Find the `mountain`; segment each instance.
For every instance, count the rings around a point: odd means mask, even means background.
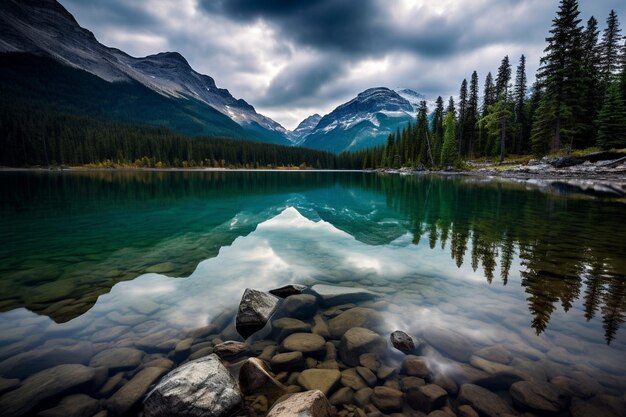
[[[393,90],[383,87],[378,87],[366,90],[360,93],[353,99],[339,106],[330,113],[321,118],[313,130],[301,140],[302,146],[339,153],[345,151],[354,151],[384,144],[389,134],[414,119],[415,109],[411,102]]]
[[[309,116],[302,121],[296,128],[296,129],[288,133],[288,138],[296,145],[301,144],[304,139],[315,129],[322,117],[316,113],[316,114]]]
[[[253,106],[241,99],[236,99],[225,89],[218,88],[213,78],[195,71],[181,54],[174,52],[166,52],[141,58],[135,58],[120,50],[102,45],[89,30],[82,28],[70,13],[55,0],[2,0],[0,4],[0,53],[10,53],[8,57],[17,57],[18,53],[50,58],[68,69],[68,79],[77,75],[70,70],[81,70],[95,76],[117,89],[122,84],[135,86],[139,92],[141,86],[171,101],[171,106],[192,107],[196,115],[187,117],[188,123],[198,125],[179,130],[183,133],[214,131],[213,126],[201,126],[208,121],[196,118],[198,112],[206,111],[223,126],[218,130],[225,136],[255,139],[273,143],[290,144],[284,135],[288,132],[278,123],[256,112]],[[228,122],[212,112],[213,108],[234,122],[237,126],[224,129]],[[42,69],[40,73],[34,74],[37,82],[45,82],[46,71]],[[166,117],[161,125],[169,127],[177,124]],[[156,113],[167,116],[167,112],[160,109],[151,109]],[[3,61],[12,65],[6,56]],[[134,97],[125,97],[132,102]],[[25,58],[20,57],[21,65]],[[136,120],[140,122],[151,122],[144,120]],[[147,93],[140,90],[140,95]],[[154,104],[163,106],[162,102]]]

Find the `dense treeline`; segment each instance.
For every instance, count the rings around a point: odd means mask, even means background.
[[[562,0],[552,24],[535,82],[529,90],[527,83],[525,55],[519,58],[513,79],[512,65],[507,55],[503,58],[494,78],[490,72],[486,75],[483,87],[482,103],[479,97],[479,78],[476,70],[471,74],[470,82],[462,81],[457,104],[451,96],[446,107],[442,97],[438,97],[433,114],[429,116],[426,102],[422,102],[415,122],[389,136],[386,146],[359,152],[348,159],[353,167],[366,168],[389,167],[446,167],[455,165],[464,159],[482,157],[497,157],[501,160],[508,154],[527,154],[544,155],[548,153],[593,147],[606,149],[626,147],[626,45],[622,36],[617,14],[611,10],[601,37],[596,19],[591,17],[584,28],[579,20],[578,0]]]
[[[326,169],[335,169],[339,162],[336,156],[327,152],[231,139],[209,138],[188,138],[164,128],[141,126],[67,114],[26,106],[10,105],[0,109],[0,165],[11,166],[34,166],[81,165],[155,167],[220,167],[245,168],[302,166]]]

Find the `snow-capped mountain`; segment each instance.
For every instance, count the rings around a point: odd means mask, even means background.
[[[321,118],[316,127],[302,140],[302,146],[338,152],[356,150],[384,144],[389,134],[413,119],[416,112],[411,102],[393,90],[383,87],[379,87],[366,90],[360,93],[353,99],[339,106],[330,113]]]
[[[292,131],[288,133],[287,137],[296,145],[300,145],[305,138],[315,129],[319,122],[322,118],[322,116],[316,113],[306,118]]]
[[[135,81],[162,95],[176,99],[195,99],[219,111],[240,125],[253,131],[271,136],[288,143],[284,136],[287,132],[279,123],[256,112],[253,106],[242,99],[236,99],[225,89],[218,88],[212,77],[195,72],[183,56],[175,52],[167,52],[140,58],[133,57],[120,50],[102,45],[89,30],[82,28],[70,13],[55,0],[2,0],[0,4],[0,53],[17,52],[48,56],[65,65],[84,70],[109,82],[130,82]]]
[[[405,99],[410,102],[413,107],[415,115],[418,112],[421,101],[426,101],[426,105],[430,114],[434,110],[436,106],[436,102],[432,100],[428,100],[424,95],[411,89],[407,88],[399,88],[394,90],[398,94]]]

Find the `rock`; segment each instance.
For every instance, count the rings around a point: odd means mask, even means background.
[[[385,366],[381,366],[377,371],[377,375],[378,379],[385,380],[389,378],[394,375],[397,371],[397,369],[392,367]]]
[[[428,363],[426,358],[412,355],[407,355],[403,361],[402,366],[402,372],[410,376],[414,376],[425,379],[430,375],[430,371]]]
[[[321,284],[317,284],[311,288],[321,299],[324,305],[330,306],[339,305],[344,303],[371,300],[379,297],[379,294],[369,290],[361,288],[334,286]]]
[[[447,412],[443,410],[435,410],[427,415],[426,417],[456,417],[456,416],[451,409],[450,412]]]
[[[244,395],[263,395],[272,403],[287,392],[287,388],[272,377],[268,372],[263,362],[257,358],[248,358],[240,368],[239,377],[239,385],[241,390]]]
[[[550,380],[550,383],[556,387],[559,391],[567,394],[570,396],[574,396],[579,397],[584,399],[592,397],[595,393],[594,390],[589,389],[589,387],[579,381],[570,378],[565,376],[556,376]]]
[[[97,400],[84,394],[74,394],[64,398],[53,408],[38,413],[38,417],[91,417],[99,411],[100,407],[100,402]]]
[[[357,366],[356,369],[357,372],[370,387],[376,385],[377,379],[376,375],[368,368],[360,366]]]
[[[413,340],[409,335],[401,331],[397,330],[390,334],[390,340],[392,345],[398,350],[406,354],[411,353],[415,350],[416,346]]]
[[[590,403],[592,402],[586,402],[578,398],[573,398],[569,410],[572,417],[620,417],[624,415],[622,411],[622,415],[614,414],[612,411],[601,405]]]
[[[236,318],[236,327],[237,331],[242,337],[247,338],[254,333],[262,329],[278,307],[280,299],[268,293],[247,288],[244,292],[240,302]]]
[[[90,366],[94,367],[98,367],[102,366],[108,368],[112,372],[122,370],[133,369],[139,366],[144,355],[142,351],[131,348],[115,348],[105,350],[95,355],[90,362]]]
[[[426,384],[424,379],[418,377],[408,376],[403,378],[400,381],[401,386],[401,390],[405,393],[411,389],[416,389],[425,385]]]
[[[14,378],[23,379],[43,370],[66,364],[80,364],[87,365],[93,354],[93,345],[89,342],[82,342],[72,339],[67,339],[55,345],[46,344],[42,347],[17,354],[5,360],[0,363],[0,375],[6,378]]]
[[[298,351],[291,352],[278,354],[272,357],[270,363],[271,368],[275,372],[288,371],[290,372],[295,371],[299,371],[304,369],[304,358],[302,352]]]
[[[282,348],[289,351],[299,351],[305,354],[314,355],[324,355],[326,348],[326,343],[325,339],[318,335],[310,333],[294,333],[287,337],[281,344]]]
[[[542,412],[550,412],[555,413],[561,410],[563,407],[560,400],[558,391],[550,383],[542,382],[519,381],[511,385],[509,392],[515,404],[522,408]]]
[[[98,397],[108,397],[114,392],[122,385],[126,382],[124,379],[124,372],[118,372],[118,373],[109,378],[103,385],[99,390],[96,395]]]
[[[350,404],[352,403],[354,393],[352,389],[347,387],[344,387],[337,390],[329,399],[330,404],[334,406],[338,406]]]
[[[467,405],[462,405],[458,407],[457,411],[458,417],[480,417],[478,414],[471,406]]]
[[[341,372],[341,384],[354,390],[357,391],[363,388],[367,387],[367,384],[359,374],[356,369],[350,368]]]
[[[283,305],[284,312],[287,316],[295,318],[309,318],[313,316],[317,309],[317,300],[315,296],[307,294],[301,294],[299,295],[293,295],[285,298]]]
[[[228,415],[237,409],[242,404],[242,397],[236,381],[222,363],[217,355],[214,354],[189,362],[175,369],[166,375],[148,395],[144,403],[145,417],[175,417],[179,416],[200,417],[218,417]]]
[[[368,387],[369,388],[363,388],[359,390],[354,393],[354,400],[356,404],[362,407],[370,403],[370,398],[373,392],[373,389]]]
[[[484,359],[492,362],[496,362],[502,364],[509,364],[512,359],[510,352],[501,345],[497,345],[493,346],[487,347],[477,350],[474,355]]]
[[[359,366],[359,358],[362,354],[367,353],[379,354],[385,351],[386,345],[385,340],[380,336],[367,328],[357,327],[353,327],[346,331],[341,338],[339,349],[339,358],[348,366]]]
[[[283,401],[277,402],[268,412],[267,417],[331,417],[331,406],[324,394],[318,390],[311,390],[302,393],[298,393],[291,395]]]
[[[195,360],[199,358],[207,356],[214,353],[214,348],[212,347],[207,347],[196,351],[190,355],[188,359],[191,360]]]
[[[439,351],[451,358],[463,362],[467,362],[469,359],[473,350],[473,343],[468,338],[457,333],[439,328],[429,328],[424,331],[423,336],[425,340]]]
[[[307,333],[311,331],[311,325],[300,320],[287,317],[285,317],[280,319],[272,321],[272,326],[273,332],[279,342],[288,336],[294,333]]]
[[[91,335],[90,340],[95,343],[116,341],[130,329],[126,326],[115,326],[113,327],[109,327],[102,330],[96,332]]]
[[[107,408],[115,413],[119,415],[124,415],[129,412],[137,405],[153,383],[157,381],[161,376],[168,371],[162,368],[150,367],[152,368],[146,368],[137,373],[132,379],[125,384],[107,400]]]
[[[62,393],[78,387],[88,385],[96,377],[96,369],[77,364],[66,364],[57,366],[40,372],[33,375],[24,380],[19,388],[13,390],[10,394],[0,397],[0,416],[5,417],[13,417],[27,414],[41,403]]]
[[[318,314],[313,317],[314,324],[311,329],[311,332],[319,335],[325,338],[330,338],[330,333],[328,327],[328,326],[325,321],[320,314]]]
[[[434,378],[433,383],[438,385],[444,389],[450,394],[456,396],[458,392],[458,387],[456,383],[452,378],[447,375],[443,374],[439,374]]]
[[[159,358],[149,361],[142,365],[143,368],[150,367],[159,367],[168,370],[168,371],[174,367],[174,362],[166,358]]]
[[[407,401],[411,407],[419,411],[429,413],[444,406],[448,397],[447,392],[442,388],[434,384],[429,384],[416,388],[410,389],[407,394]]]
[[[269,293],[278,297],[283,298],[290,297],[288,296],[301,294],[307,287],[303,285],[295,284],[290,284],[279,288],[270,290]]]
[[[0,377],[0,395],[4,394],[4,393],[15,389],[20,386],[20,380],[18,379],[8,379]]]
[[[248,355],[252,354],[251,348],[249,344],[244,342],[230,341],[225,342],[221,343],[214,346],[213,351],[216,355],[223,359],[228,360],[234,359],[241,356]]]
[[[360,365],[366,367],[374,372],[378,371],[379,367],[380,367],[380,363],[376,354],[370,353],[366,353],[359,356],[359,361]]]
[[[157,273],[161,274],[173,271],[176,267],[176,265],[172,262],[165,262],[157,264],[151,266],[146,269],[145,270],[146,273]]]
[[[383,386],[378,386],[374,388],[370,399],[374,406],[384,413],[395,412],[399,412],[402,410],[404,402],[404,395],[401,391],[391,388]]]
[[[298,384],[307,390],[320,390],[324,395],[328,395],[337,385],[341,377],[341,373],[337,370],[315,369],[307,369],[300,373],[297,379]]]
[[[180,341],[176,344],[174,349],[173,358],[175,361],[180,362],[187,358],[190,354],[194,338],[188,338]]]
[[[469,383],[474,385],[477,381],[486,380],[490,375],[483,371],[466,364],[454,363],[449,366],[446,370],[447,374],[458,384]]]
[[[461,404],[470,404],[481,416],[490,417],[502,417],[508,414],[516,415],[516,414],[512,408],[502,399],[497,395],[486,389],[472,384],[463,384],[460,389],[458,399]]]

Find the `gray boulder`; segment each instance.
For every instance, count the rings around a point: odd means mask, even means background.
[[[273,406],[268,413],[266,417],[330,417],[331,413],[331,406],[326,397],[320,390],[311,390],[305,392],[293,394],[285,400],[278,403]]]
[[[262,329],[275,311],[279,305],[280,299],[273,295],[260,291],[247,288],[244,293],[240,302],[236,319],[236,327],[237,331],[242,337],[247,338],[254,333]]]
[[[222,363],[217,355],[213,354],[187,363],[167,374],[148,395],[144,402],[145,417],[174,417],[178,416],[201,417],[219,417],[227,415],[234,411],[241,405],[242,397],[236,381]]]

